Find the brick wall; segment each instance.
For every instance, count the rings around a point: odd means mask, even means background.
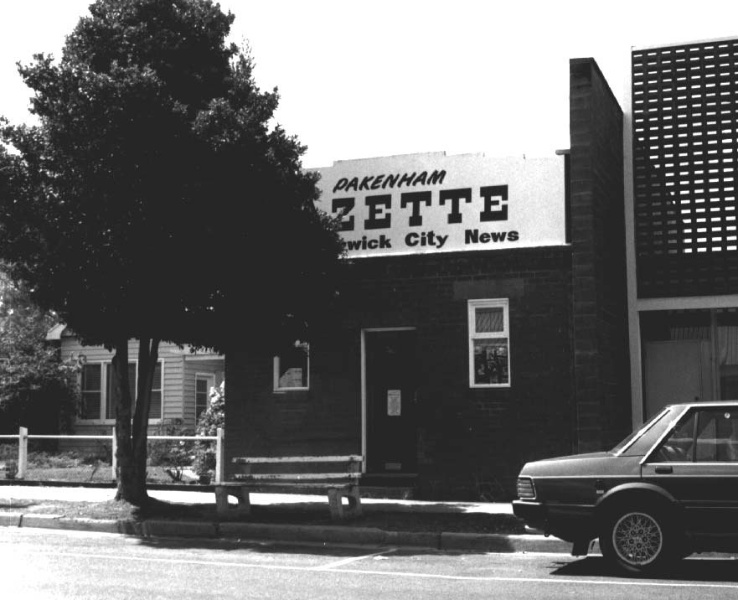
[[[311,389],[306,392],[272,393],[271,361],[266,357],[250,357],[243,352],[227,356],[228,455],[261,454],[361,452],[361,364],[360,341],[362,328],[417,327],[419,435],[419,495],[426,497],[478,498],[478,482],[497,482],[511,495],[519,469],[526,460],[570,452],[573,443],[569,405],[572,392],[570,353],[570,251],[567,247],[355,260],[343,291],[343,310],[336,318],[337,327],[318,336],[311,345]],[[511,388],[502,389],[471,389],[469,384],[467,300],[477,298],[509,298],[510,309]]]
[[[578,433],[577,450],[584,452],[614,445],[628,430],[630,419],[630,391],[628,362],[625,259],[622,110],[593,59],[573,59],[570,64],[571,206],[573,324],[575,385],[575,426]]]

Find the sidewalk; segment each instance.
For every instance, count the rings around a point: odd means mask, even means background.
[[[142,537],[177,537],[322,543],[359,545],[420,547],[447,550],[485,552],[570,552],[571,545],[562,541],[536,534],[517,535],[480,533],[460,533],[449,531],[386,531],[378,528],[347,525],[314,525],[234,521],[184,520],[149,519],[137,522],[102,519],[71,518],[57,514],[41,514],[27,510],[29,503],[36,505],[58,501],[91,503],[110,501],[114,495],[113,488],[69,487],[26,485],[0,485],[0,526],[37,527],[131,534]],[[513,515],[510,503],[433,502],[379,498],[361,498],[365,512],[444,513],[475,515]],[[157,500],[186,505],[214,505],[214,494],[210,491],[149,490],[149,495]],[[284,494],[258,494],[252,494],[252,506],[288,507],[314,503],[327,503],[325,497]]]

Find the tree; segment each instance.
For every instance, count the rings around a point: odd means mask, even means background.
[[[68,429],[76,409],[76,383],[77,365],[72,362],[62,363],[57,350],[46,343],[46,333],[56,322],[55,316],[41,310],[32,303],[26,291],[15,286],[0,271],[0,360],[0,433],[17,433],[18,426],[25,426],[35,433],[55,434],[61,429]]]
[[[12,278],[27,283],[38,305],[55,310],[84,342],[102,344],[113,351],[119,474],[116,498],[140,505],[146,501],[146,443],[152,379],[161,340],[222,351],[249,343],[262,348],[307,336],[307,323],[321,322],[334,297],[342,246],[334,221],[315,208],[317,176],[302,169],[301,157],[306,148],[272,121],[279,93],[260,91],[253,78],[253,62],[247,51],[225,41],[234,17],[206,0],[97,0],[66,40],[60,62],[41,54],[18,71],[34,93],[31,110],[40,118],[39,126],[3,126],[2,138],[14,151],[0,154],[0,256],[12,264]],[[133,402],[127,373],[129,337],[139,340],[137,391]]]

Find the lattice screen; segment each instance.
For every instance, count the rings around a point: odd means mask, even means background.
[[[685,295],[738,292],[738,213],[736,199],[736,184],[738,157],[738,39],[636,51],[632,52],[634,185],[639,292],[641,296]]]

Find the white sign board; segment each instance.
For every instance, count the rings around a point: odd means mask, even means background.
[[[336,162],[332,167],[320,169],[321,209],[332,215],[340,215],[342,231],[349,257],[503,249],[565,244],[565,204],[564,159],[561,155],[548,158],[488,158],[482,155],[462,155],[446,156],[444,152]]]
[[[401,416],[401,390],[387,390],[387,412],[388,416]]]

